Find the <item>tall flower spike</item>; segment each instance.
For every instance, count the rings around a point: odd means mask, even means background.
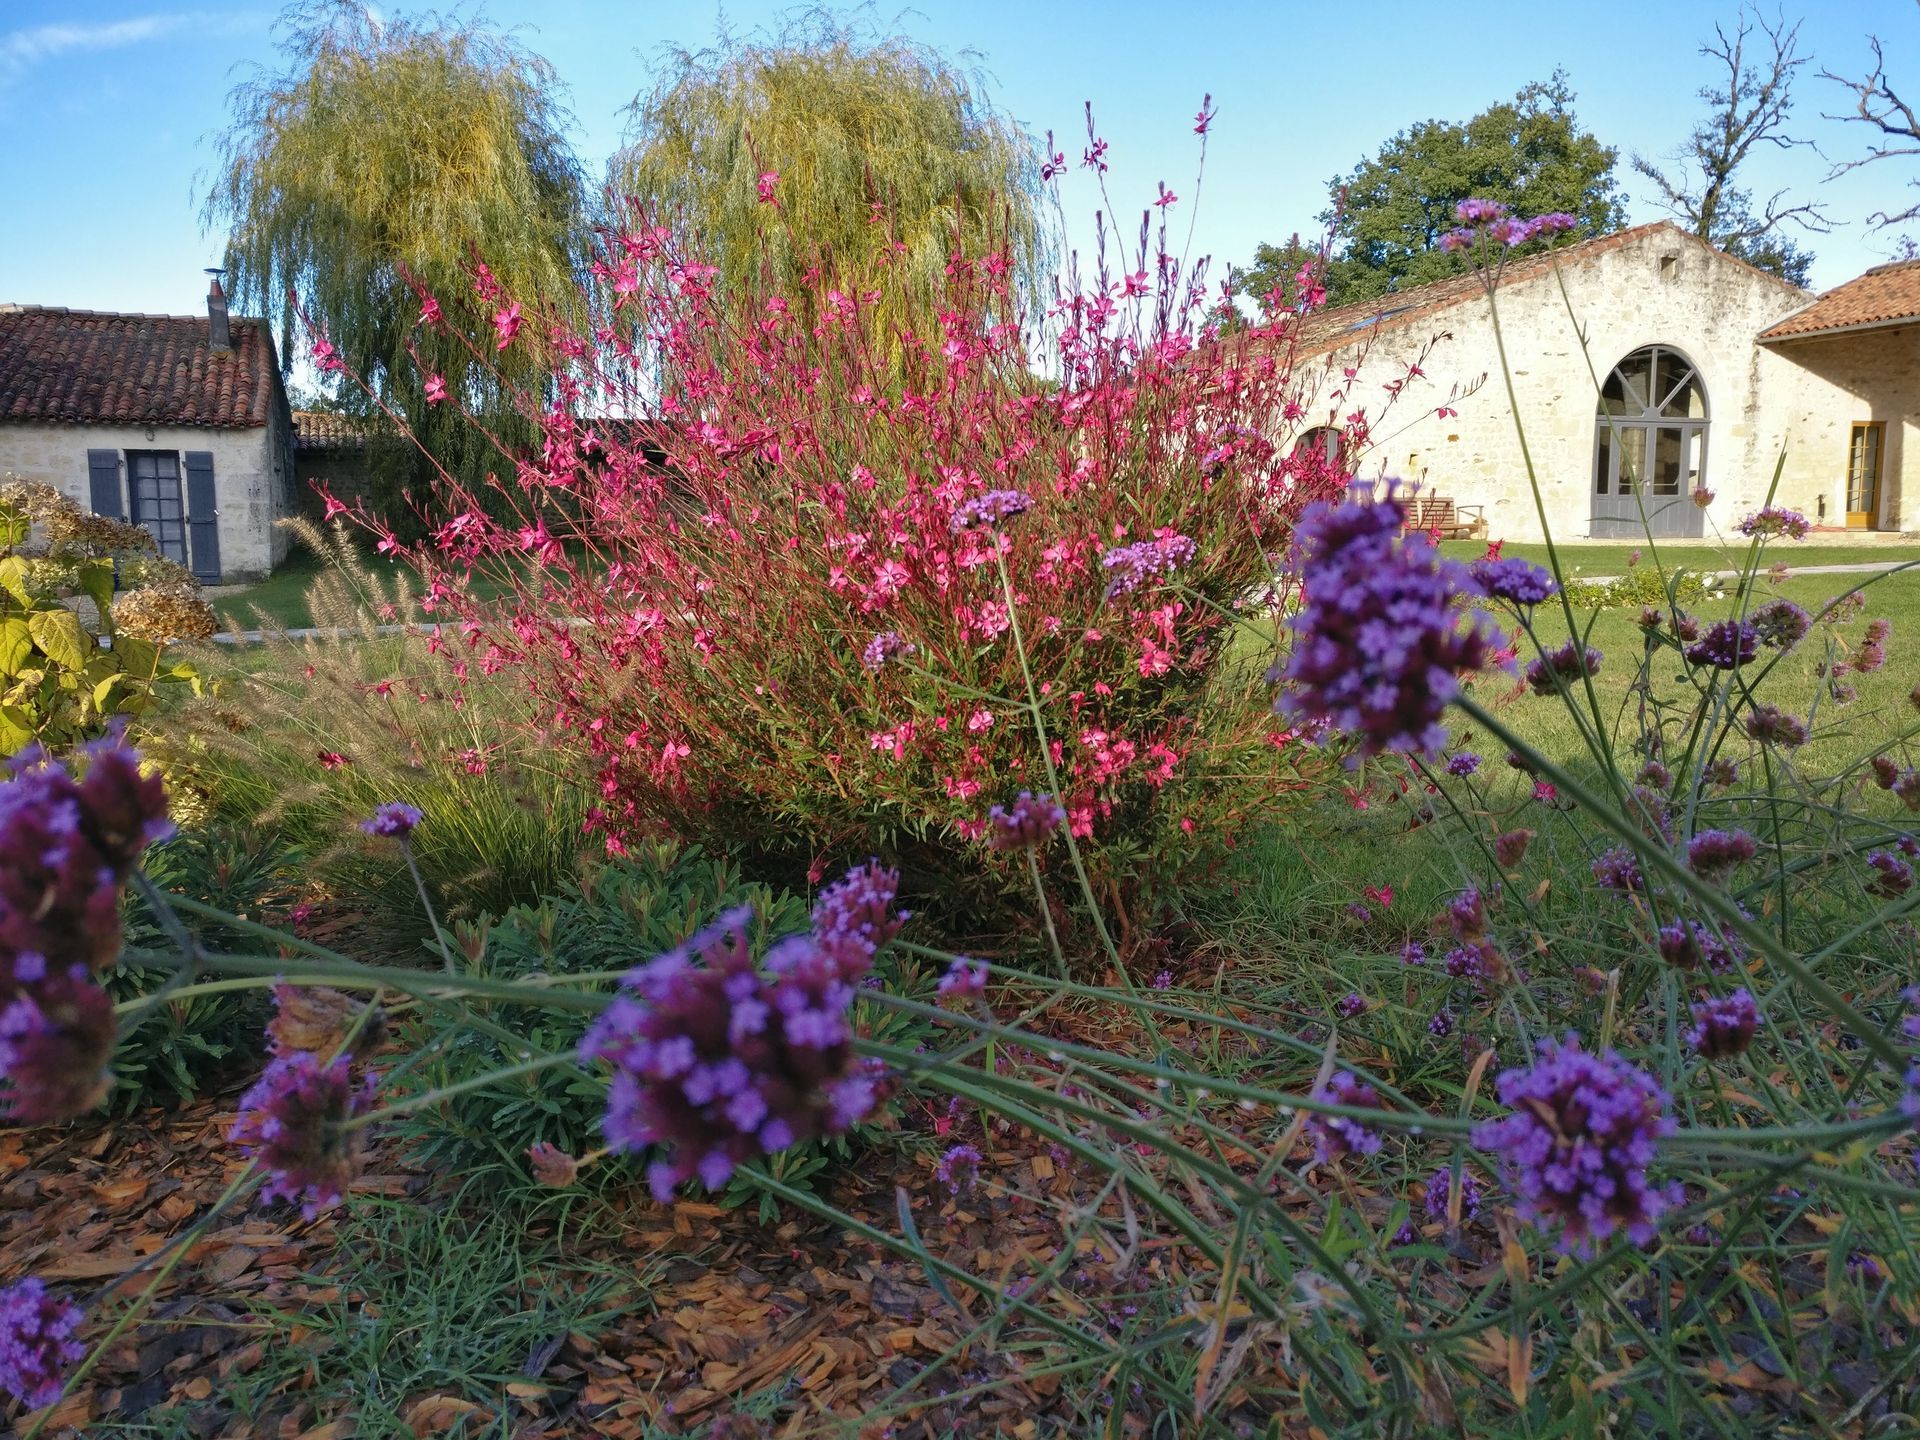
[[[1291,624],[1296,634],[1289,658],[1271,676],[1285,684],[1275,707],[1293,718],[1324,721],[1356,741],[1363,756],[1389,751],[1434,755],[1447,743],[1441,716],[1458,689],[1458,675],[1487,667],[1496,648],[1488,619],[1478,612],[1462,612],[1456,601],[1472,588],[1461,566],[1442,560],[1423,535],[1404,535],[1406,508],[1389,487],[1383,499],[1309,506],[1297,528],[1299,567],[1306,600]]]

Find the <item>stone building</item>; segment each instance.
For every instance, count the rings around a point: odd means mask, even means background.
[[[1818,526],[1864,530],[1920,528],[1904,491],[1920,481],[1920,261],[1883,266],[1818,298],[1660,221],[1514,261],[1497,277],[1498,322],[1514,381],[1509,403],[1487,286],[1474,274],[1311,315],[1299,332],[1296,368],[1311,393],[1308,428],[1294,443],[1331,448],[1350,443],[1356,413],[1366,413],[1360,474],[1402,476],[1486,519],[1492,537],[1538,541],[1542,508],[1556,538],[1623,538],[1725,534],[1764,502],[1778,470],[1777,503],[1802,511]],[[1515,422],[1515,406],[1540,483],[1541,505],[1536,507]]]
[[[0,306],[0,472],[50,484],[95,511],[144,525],[164,555],[186,565],[205,584],[255,581],[265,577],[286,554],[290,537],[274,523],[294,510],[293,424],[271,336],[263,320],[230,318],[217,278],[211,286],[205,318],[120,314],[19,305]]]

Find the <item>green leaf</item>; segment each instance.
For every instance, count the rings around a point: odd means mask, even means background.
[[[10,679],[16,675],[33,651],[33,644],[27,621],[18,618],[0,619],[0,679]]]
[[[33,639],[43,653],[57,664],[75,671],[83,669],[96,649],[96,644],[73,612],[62,607],[34,613],[27,622]]]
[[[153,642],[117,633],[113,641],[113,650],[120,658],[126,672],[132,677],[144,677],[154,672],[159,657],[159,649]]]
[[[35,735],[29,713],[16,706],[0,706],[0,749],[10,754],[23,748],[33,740]]]
[[[94,601],[104,624],[111,626],[111,609],[115,578],[115,565],[111,559],[92,559],[79,566],[79,583],[83,592]]]
[[[9,556],[0,562],[0,587],[17,599],[23,605],[33,609],[34,603],[26,582],[27,570],[25,559],[18,556]]]
[[[31,521],[24,511],[8,504],[0,504],[0,545],[10,548],[25,543],[31,529]]]

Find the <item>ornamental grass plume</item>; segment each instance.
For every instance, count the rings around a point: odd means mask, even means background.
[[[1596,1056],[1584,1050],[1576,1034],[1559,1041],[1543,1040],[1533,1067],[1504,1071],[1497,1081],[1498,1096],[1511,1113],[1475,1127],[1474,1145],[1499,1157],[1521,1216],[1546,1233],[1559,1229],[1561,1249],[1587,1255],[1619,1231],[1641,1246],[1651,1242],[1674,1195],[1648,1178],[1658,1141],[1675,1128],[1666,1113],[1669,1098],[1654,1079],[1610,1050]]]
[[[1297,566],[1306,599],[1290,623],[1295,635],[1290,656],[1272,675],[1284,685],[1275,708],[1294,719],[1320,721],[1354,741],[1361,756],[1391,751],[1434,756],[1445,746],[1448,733],[1440,718],[1458,689],[1458,677],[1492,664],[1495,637],[1485,614],[1460,608],[1459,600],[1473,588],[1462,566],[1441,559],[1424,535],[1404,533],[1407,510],[1390,485],[1382,499],[1315,504],[1303,514],[1297,533]]]

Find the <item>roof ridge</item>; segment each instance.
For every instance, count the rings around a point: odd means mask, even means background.
[[[205,313],[178,314],[159,312],[129,312],[100,310],[19,302],[2,302],[0,306],[0,314],[39,314],[89,318],[136,320],[166,320],[203,323],[208,319]],[[243,316],[230,316],[230,323],[264,323],[261,317]]]

